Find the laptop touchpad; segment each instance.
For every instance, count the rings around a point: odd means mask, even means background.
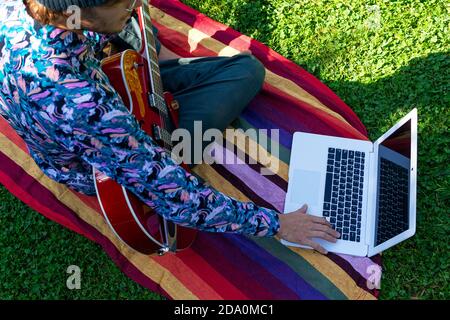
[[[297,169],[293,171],[293,174],[290,187],[292,188],[290,191],[291,195],[290,200],[293,203],[297,203],[302,204],[306,203],[310,207],[319,205],[319,191],[320,181],[322,174],[317,171],[310,171]]]

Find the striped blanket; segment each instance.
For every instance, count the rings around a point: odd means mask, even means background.
[[[374,266],[380,266],[380,257],[362,258],[333,254],[324,256],[312,251],[282,246],[277,238],[257,238],[228,234],[201,233],[192,247],[179,253],[161,256],[141,254],[122,244],[113,234],[103,219],[97,199],[77,193],[45,176],[30,157],[26,146],[4,119],[0,117],[0,182],[14,195],[35,210],[52,220],[98,243],[128,277],[146,287],[171,299],[377,299],[379,291],[367,285]],[[267,74],[263,90],[240,117],[231,126],[235,128],[250,129],[266,129],[270,140],[270,129],[279,129],[278,145],[273,139],[265,159],[253,164],[217,164],[196,166],[195,173],[219,190],[240,200],[250,200],[264,206],[282,211],[287,188],[288,166],[293,132],[300,131],[361,139],[366,139],[366,130],[354,112],[329,89],[317,79],[295,64],[258,42],[206,17],[176,0],[153,0],[152,14],[163,48],[162,55],[166,57],[229,56],[248,49],[266,66]],[[274,160],[279,160],[279,167],[275,175],[260,175],[260,169]],[[236,157],[237,150],[226,149],[226,152]],[[279,150],[276,155],[270,152],[275,145]]]

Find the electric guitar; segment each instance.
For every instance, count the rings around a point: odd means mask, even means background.
[[[161,146],[168,150],[172,149],[171,133],[178,125],[178,105],[171,95],[163,90],[154,35],[152,29],[152,25],[148,2],[144,0],[142,6],[138,9],[139,23],[141,28],[143,43],[140,51],[129,50],[113,55],[102,60],[102,69],[106,74],[129,110],[136,118],[144,131],[148,134]],[[161,255],[167,252],[175,252],[189,247],[193,242],[198,232],[194,229],[178,226],[159,215],[124,187],[94,168],[93,172],[97,195],[105,220],[118,238],[137,251],[147,254],[156,252]]]

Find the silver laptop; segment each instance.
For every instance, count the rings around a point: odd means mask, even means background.
[[[294,136],[290,162],[288,191],[286,196],[284,213],[292,212],[298,209],[304,204],[308,204],[308,214],[325,217],[341,235],[336,243],[331,243],[321,239],[313,239],[329,251],[358,256],[372,256],[414,235],[416,228],[416,183],[417,161],[417,109],[414,109],[374,143],[367,141],[296,132]],[[282,240],[285,245],[309,248],[298,244]]]

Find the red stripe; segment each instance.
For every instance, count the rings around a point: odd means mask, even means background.
[[[223,299],[227,300],[231,299],[240,300],[248,299],[248,297],[215,269],[204,259],[192,249],[189,249],[178,252],[176,257],[168,256],[157,260],[161,265],[167,268],[180,279],[183,278],[190,277],[191,279],[183,282],[186,284],[192,282],[192,274],[197,275],[205,283],[210,286],[213,291]],[[197,290],[193,291],[193,287],[188,288],[201,299],[211,299],[211,297],[205,296],[205,294]],[[178,258],[186,266],[179,266],[174,268],[172,258]],[[190,272],[180,277],[179,274],[187,271]]]
[[[200,233],[192,248],[204,259],[208,261],[211,266],[230,281],[233,285],[238,286],[242,293],[250,299],[261,300],[261,299],[268,300],[277,299],[273,292],[272,288],[265,286],[265,278],[273,277],[270,273],[243,254],[236,248],[225,241],[223,235],[219,234],[208,234]]]
[[[191,50],[190,46],[188,42],[188,38],[182,33],[176,31],[154,21],[153,24],[159,29],[158,38],[163,45],[168,49],[182,57],[198,57],[213,56],[217,56],[217,53],[211,50],[200,44],[197,45],[195,50]]]
[[[0,117],[0,132],[3,134],[11,141],[21,149],[26,152],[28,153],[28,149],[24,141],[16,132],[6,120],[1,116]]]
[[[277,113],[266,111],[264,113],[264,117],[280,126],[287,121],[298,123],[298,125],[303,125],[308,126],[308,132],[322,134],[330,134],[334,135],[339,134],[340,137],[355,138],[353,139],[367,140],[367,137],[362,134],[358,131],[344,123],[331,114],[313,107],[307,103],[299,100],[265,82],[264,89],[270,92],[272,101],[271,102],[272,107],[276,107]],[[291,127],[286,129],[293,133],[293,128]],[[289,115],[288,119],[282,115],[287,114]],[[297,130],[298,126],[294,129]]]
[[[255,244],[250,239],[245,236],[227,234],[223,238],[223,244],[227,249],[224,251],[232,252],[233,257],[229,258],[239,261],[242,265],[242,269],[247,270],[249,274],[249,277],[263,284],[271,293],[276,299],[285,300],[297,300],[301,297],[284,283],[286,279],[281,279],[277,277],[269,270],[264,262],[265,262],[277,259],[270,254],[270,258],[265,257],[261,257],[259,250],[260,251],[267,253],[264,249],[256,245],[257,249],[255,248],[249,250],[249,248],[245,247],[245,243]],[[255,250],[253,255],[251,250]]]
[[[67,189],[71,192],[77,197],[86,205],[92,209],[101,216],[103,217],[103,216],[99,202],[97,196],[89,196],[75,191],[71,189]]]

